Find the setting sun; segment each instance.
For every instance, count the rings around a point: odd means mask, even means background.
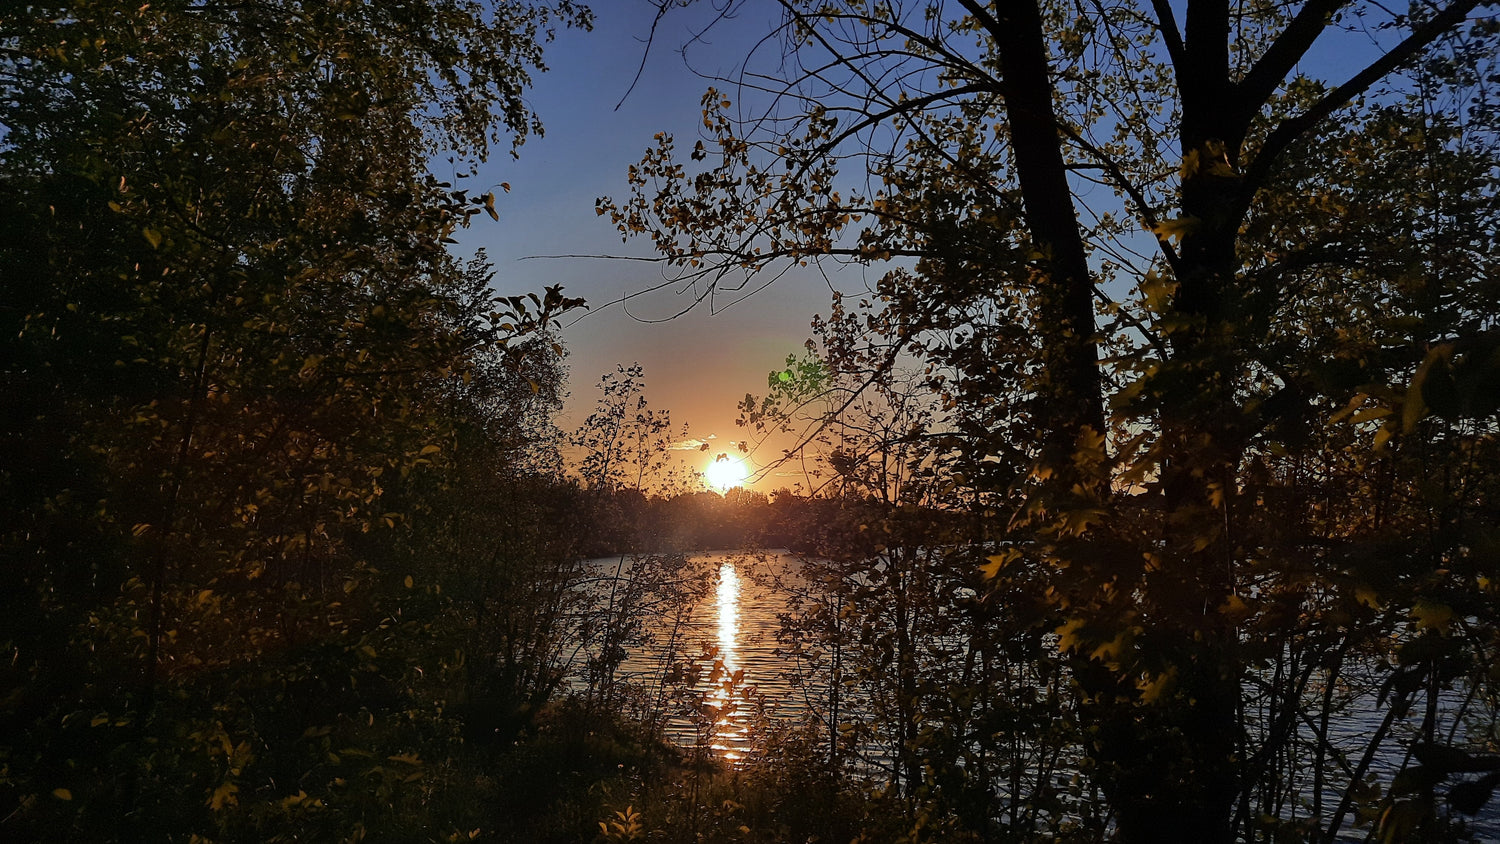
[[[725,491],[733,487],[742,485],[749,476],[749,468],[742,459],[721,453],[705,468],[704,472],[707,483],[713,488],[721,492]]]

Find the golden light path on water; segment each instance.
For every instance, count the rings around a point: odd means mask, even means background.
[[[711,746],[727,760],[734,761],[743,757],[741,749],[748,737],[743,719],[737,717],[736,684],[733,679],[740,666],[738,657],[740,580],[732,563],[726,561],[720,565],[717,592],[718,634],[718,654],[722,667],[723,676],[711,696],[719,712],[714,727],[714,733]]]

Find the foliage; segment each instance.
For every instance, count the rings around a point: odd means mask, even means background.
[[[258,840],[466,835],[475,812],[446,787],[464,779],[448,752],[459,739],[444,693],[461,682],[464,651],[440,650],[430,628],[441,613],[420,605],[439,585],[430,561],[400,549],[413,524],[450,504],[432,490],[476,480],[461,471],[467,454],[519,470],[547,406],[532,396],[558,387],[535,342],[520,343],[577,302],[560,293],[494,300],[482,258],[464,266],[444,250],[452,232],[496,201],[441,181],[428,168],[434,154],[451,150],[456,173],[508,135],[513,150],[538,124],[520,97],[553,25],[587,25],[588,12],[571,4],[149,3],[84,2],[29,5],[0,15],[0,200],[7,223],[0,249],[4,328],[3,505],[5,679],[0,715],[0,828],[9,839],[62,840],[190,836]]]
[[[866,296],[818,323],[820,361],[773,372],[770,397],[742,405],[752,426],[803,418],[806,444],[822,448],[833,495],[919,502],[969,516],[949,538],[890,528],[891,543],[851,534],[833,541],[830,595],[852,596],[835,617],[903,635],[879,614],[907,596],[935,614],[944,605],[897,571],[904,556],[923,560],[912,572],[981,573],[992,615],[952,633],[974,655],[1016,643],[1014,682],[1068,728],[1052,734],[1010,712],[983,734],[934,700],[916,708],[983,760],[993,760],[985,737],[1084,774],[1103,799],[1080,833],[1134,840],[1333,837],[1356,815],[1385,838],[1450,835],[1455,817],[1480,805],[1479,763],[1420,764],[1418,749],[1439,743],[1457,759],[1493,753],[1495,608],[1487,566],[1495,532],[1495,201],[1500,161],[1491,93],[1497,27],[1469,0],[1396,14],[1370,4],[1315,1],[1284,7],[1197,0],[1184,4],[785,2],[780,24],[732,78],[739,104],[714,87],[703,96],[704,135],[680,161],[676,139],[664,133],[629,175],[630,195],[597,204],[625,236],[649,236],[666,261],[710,285],[817,259],[889,266]],[[980,792],[1014,801],[926,816],[917,797],[963,803],[964,787],[935,767],[904,809],[915,830],[940,815],[983,835],[1014,811],[1016,837],[1066,834],[1038,819],[1071,815],[1049,783],[1028,793],[981,780]],[[878,721],[925,763],[942,756],[907,733],[899,701],[923,682],[915,661],[880,676],[898,706]],[[1347,74],[1304,60],[1358,26],[1377,34],[1363,66]],[[897,365],[917,360],[929,410],[912,417]],[[1349,742],[1328,726],[1351,713],[1380,713],[1380,729]],[[1010,690],[1003,670],[956,682],[971,697]],[[913,486],[908,500],[893,485],[892,460]],[[1375,760],[1394,756],[1395,777],[1376,776]],[[910,788],[927,772],[893,776]],[[851,637],[828,623],[830,643]]]

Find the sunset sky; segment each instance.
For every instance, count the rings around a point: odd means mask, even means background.
[[[689,423],[691,436],[712,442],[710,454],[694,453],[699,469],[748,433],[734,424],[737,404],[747,392],[763,395],[766,374],[803,346],[813,314],[828,312],[831,282],[847,292],[862,290],[881,268],[796,272],[736,303],[737,294],[724,294],[678,318],[660,321],[683,309],[701,289],[670,287],[620,304],[621,298],[662,284],[661,266],[642,261],[537,257],[567,255],[652,256],[648,240],[623,243],[608,218],[595,215],[595,200],[602,196],[625,197],[627,168],[638,161],[658,131],[674,135],[679,149],[690,148],[701,128],[700,97],[712,81],[695,73],[731,75],[737,64],[779,20],[776,3],[753,4],[736,19],[718,24],[707,38],[693,42],[715,3],[674,10],[659,28],[639,81],[630,88],[645,53],[654,11],[649,0],[614,0],[593,4],[597,24],[592,32],[562,31],[546,52],[550,70],[535,77],[527,99],[545,124],[546,136],[529,138],[515,161],[501,149],[475,178],[463,181],[474,193],[496,190],[500,222],[481,216],[459,238],[462,255],[483,246],[496,266],[496,289],[503,294],[538,292],[546,285],[562,283],[568,295],[586,297],[593,310],[568,324],[562,337],[570,352],[570,397],[561,425],[573,429],[592,411],[598,378],[617,364],[643,363],[651,405],[670,410],[675,424]],[[1369,60],[1376,35],[1361,40],[1334,39],[1310,52],[1302,68],[1314,75],[1342,79]],[[769,476],[753,485],[767,492],[792,483],[788,477]],[[787,443],[779,442],[759,455],[762,461],[775,456]]]
[[[648,397],[654,407],[670,409],[674,423],[688,422],[691,436],[712,440],[711,453],[694,455],[702,463],[748,434],[735,426],[736,405],[747,393],[764,394],[766,374],[803,346],[813,314],[829,312],[829,283],[812,271],[787,276],[736,305],[728,294],[673,320],[650,323],[681,310],[694,291],[671,288],[619,305],[619,298],[662,283],[658,265],[632,261],[530,257],[568,254],[651,255],[648,241],[622,242],[607,217],[596,216],[595,199],[626,194],[625,174],[661,130],[674,134],[680,146],[691,146],[701,125],[699,99],[710,82],[693,74],[680,52],[694,17],[680,12],[662,24],[638,85],[625,96],[642,58],[653,12],[646,0],[614,0],[594,6],[597,16],[594,32],[562,32],[548,50],[549,73],[538,75],[527,99],[547,127],[545,137],[528,139],[516,161],[501,151],[469,183],[480,193],[495,188],[500,222],[481,216],[460,237],[462,254],[483,246],[496,266],[496,288],[506,294],[540,291],[544,285],[562,283],[568,295],[586,297],[593,310],[568,326],[562,336],[569,353],[571,395],[562,427],[576,427],[592,410],[598,377],[619,363],[639,362],[645,366]],[[770,21],[745,17],[689,50],[687,59],[699,70],[728,72],[749,47],[747,39],[766,32]],[[789,484],[786,478],[769,477],[755,486],[768,491]],[[841,287],[863,286],[857,271],[837,278]],[[497,189],[500,182],[510,183],[509,195]]]

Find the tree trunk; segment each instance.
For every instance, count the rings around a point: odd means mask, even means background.
[[[1042,464],[1058,474],[1054,488],[1069,491],[1079,482],[1096,489],[1089,479],[1072,477],[1077,467],[1072,457],[1084,428],[1103,435],[1105,426],[1093,304],[1093,282],[1060,141],[1059,126],[1053,107],[1053,86],[1046,46],[1049,42],[1035,0],[996,3],[998,18],[966,2],[994,38],[1001,61],[1001,89],[1026,221],[1037,256],[1038,328],[1041,333],[1045,383],[1038,390],[1046,399],[1037,410],[1044,436]]]

